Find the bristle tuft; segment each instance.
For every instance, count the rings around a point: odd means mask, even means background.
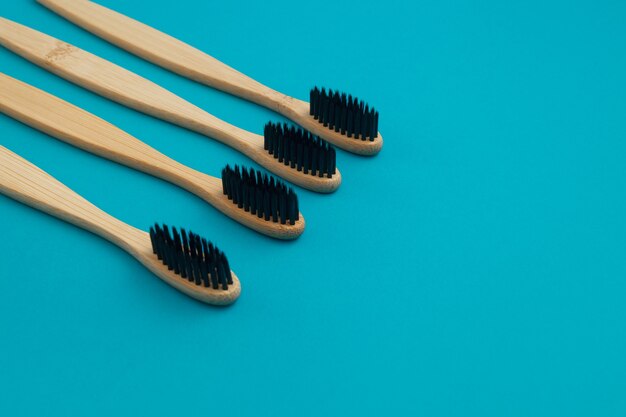
[[[356,139],[374,141],[378,134],[378,124],[379,114],[376,110],[357,98],[338,91],[328,90],[324,88],[319,89],[316,87],[310,90],[310,115],[326,127],[349,137],[353,137]]]
[[[280,162],[306,174],[322,177],[325,175],[330,179],[336,173],[336,153],[334,148],[330,144],[316,136],[305,130],[284,124],[275,124],[270,122],[265,125],[264,134],[264,148],[271,155]]]
[[[170,270],[197,286],[211,287],[217,289],[227,290],[229,285],[233,284],[231,271],[225,254],[212,244],[191,231],[187,232],[181,228],[179,232],[176,228],[172,228],[171,234],[167,225],[156,224],[150,228],[150,237],[154,254]]]
[[[224,195],[240,208],[260,218],[277,223],[294,225],[299,218],[298,200],[294,191],[283,183],[267,175],[263,175],[258,171],[235,165],[234,169],[227,165],[222,171],[222,182]]]

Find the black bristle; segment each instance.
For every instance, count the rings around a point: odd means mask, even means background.
[[[181,273],[181,277],[186,278],[191,275],[191,271],[190,252],[188,242],[188,236],[185,230],[181,228],[182,243],[183,255],[183,267]]]
[[[164,262],[168,267],[169,270],[173,270],[175,262],[173,258],[173,253],[174,251],[170,248],[173,248],[173,242],[167,225],[163,225],[163,229],[162,235],[164,239],[164,243],[163,246],[165,250],[163,254]]]
[[[228,164],[222,171],[222,182],[225,195],[241,208],[260,218],[277,223],[294,225],[299,218],[297,197],[294,191],[282,182],[252,169],[240,168],[236,165],[233,170]],[[244,199],[239,198],[243,194],[247,195]]]
[[[276,159],[280,162],[306,174],[317,175],[321,177],[325,175],[330,179],[336,172],[336,154],[334,148],[325,141],[305,130],[284,124],[275,124],[270,122],[265,125],[264,132],[264,148]],[[312,166],[310,161],[317,169],[311,171]],[[329,168],[321,170],[321,166]]]
[[[150,227],[149,233],[154,254],[157,254],[157,247],[156,232],[154,228],[155,227]]]
[[[207,287],[211,286],[216,289],[220,287],[217,283],[221,284],[221,289],[227,290],[232,281],[231,271],[225,254],[216,247],[199,236],[191,232],[187,232],[181,228],[179,232],[176,228],[172,228],[172,234],[167,225],[156,224],[149,229],[153,252],[157,257],[167,268],[195,285]]]
[[[379,114],[376,110],[357,98],[338,91],[319,89],[316,87],[310,91],[310,115],[324,126],[330,129],[350,137],[363,140],[374,141],[378,134],[378,124]]]
[[[226,272],[227,277],[227,283],[232,286],[233,282],[232,277],[232,273],[227,259],[225,255],[221,252],[219,259],[220,263],[224,263],[224,268]]]
[[[209,258],[209,262],[203,262],[202,265],[202,283],[204,287],[209,287],[210,283],[210,281],[208,278],[210,273],[211,263]],[[209,253],[208,248],[208,243],[206,239],[202,237],[201,241],[204,255],[205,258],[207,258]]]
[[[181,266],[183,262],[181,258],[183,255],[182,244],[180,235],[175,227],[173,229],[172,227],[173,239],[174,254],[173,258],[174,262],[173,268],[175,273],[181,275]]]

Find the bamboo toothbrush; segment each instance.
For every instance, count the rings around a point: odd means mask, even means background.
[[[226,65],[205,53],[179,40],[131,18],[90,1],[82,0],[37,0],[42,4],[72,22],[116,45],[147,60],[191,79],[267,107],[285,116],[311,132],[344,149],[358,154],[371,155],[379,152],[383,142],[382,137],[378,131],[378,112],[368,106],[362,101],[338,92],[315,88],[310,91],[310,103],[282,94],[262,84]]]
[[[0,73],[0,111],[20,121],[68,143],[93,153],[150,174],[180,186],[197,195],[231,218],[261,233],[280,239],[294,239],[304,231],[305,222],[298,210],[297,195],[282,183],[253,170],[226,167],[223,171],[221,180],[194,170],[173,160],[122,130],[92,114],[54,96],[4,74]]]
[[[341,182],[341,176],[336,167],[336,156],[334,147],[302,130],[268,123],[263,136],[252,133],[222,121],[167,90],[140,76],[101,58],[42,33],[6,19],[0,17],[0,44],[40,66],[87,89],[132,108],[216,139],[240,151],[270,171],[300,186],[319,192],[333,192]]]
[[[196,299],[209,304],[222,305],[231,304],[238,298],[241,289],[239,280],[230,269],[226,256],[216,247],[194,233],[174,228],[171,235],[168,226],[161,227],[157,224],[147,233],[127,224],[104,212],[39,168],[4,147],[0,146],[0,192],[21,202],[90,231],[108,240],[125,250],[161,279],[178,290]]]

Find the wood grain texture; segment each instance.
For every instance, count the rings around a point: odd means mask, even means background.
[[[263,136],[246,131],[217,118],[169,91],[142,77],[110,62],[62,41],[4,18],[0,18],[0,44],[40,66],[68,80],[110,99],[142,112],[178,125],[216,139],[243,153],[271,172],[295,184],[317,192],[332,192],[341,184],[341,177],[339,170],[332,178],[312,176],[296,170],[279,162],[263,149],[264,143]]]
[[[145,59],[181,75],[264,106],[282,114],[306,129],[343,149],[362,155],[372,155],[378,153],[382,147],[383,141],[380,131],[374,141],[362,141],[348,137],[325,127],[309,115],[309,103],[278,92],[233,69],[207,54],[175,38],[117,12],[87,0],[37,0],[43,5],[76,24],[116,45]]]
[[[0,192],[21,202],[90,231],[114,243],[132,255],[157,276],[170,285],[182,292],[196,299],[209,304],[221,305],[232,304],[238,297],[242,288],[238,279],[233,272],[233,285],[227,290],[216,290],[193,284],[170,271],[153,253],[149,234],[133,227],[115,218],[98,208],[39,168],[0,145]]]
[[[231,218],[252,229],[269,236],[281,239],[294,239],[303,232],[305,225],[304,217],[300,213],[300,219],[293,225],[276,223],[262,219],[239,208],[223,194],[221,180],[190,168],[166,156],[143,142],[104,120],[59,98],[4,74],[0,73],[0,111],[20,121],[59,139],[95,154],[161,178],[190,191],[203,199]]]

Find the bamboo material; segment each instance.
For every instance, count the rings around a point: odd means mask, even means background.
[[[241,288],[238,278],[232,273],[233,283],[228,290],[216,290],[210,287],[199,286],[189,282],[168,269],[153,252],[149,234],[119,220],[98,208],[39,168],[0,145],[0,192],[30,206],[97,234],[122,248],[133,256],[147,268],[164,281],[180,291],[196,299],[209,304],[224,305],[234,302],[239,296]]]
[[[0,111],[20,121],[68,143],[98,155],[158,177],[182,187],[197,195],[228,216],[242,224],[268,236],[281,239],[294,239],[303,232],[305,224],[303,216],[293,225],[276,223],[262,219],[240,208],[224,195],[221,180],[192,169],[164,155],[138,139],[102,119],[61,99],[4,74],[0,73]]]
[[[42,33],[4,18],[0,18],[0,44],[38,65],[68,80],[110,99],[132,108],[216,139],[240,151],[273,173],[307,189],[320,192],[332,192],[341,184],[341,176],[338,170],[332,178],[315,176],[298,171],[278,161],[264,149],[264,140],[263,136],[252,133],[225,122],[208,113],[169,91],[146,79],[121,67],[78,48]]]
[[[82,0],[37,0],[43,5],[76,24],[114,44],[154,63],[186,77],[264,106],[282,114],[306,129],[341,148],[358,154],[369,155],[378,153],[382,147],[383,140],[380,132],[373,142],[353,139],[320,125],[309,113],[309,103],[304,101],[282,94],[237,71],[205,53],[179,40],[131,18],[90,1]]]

